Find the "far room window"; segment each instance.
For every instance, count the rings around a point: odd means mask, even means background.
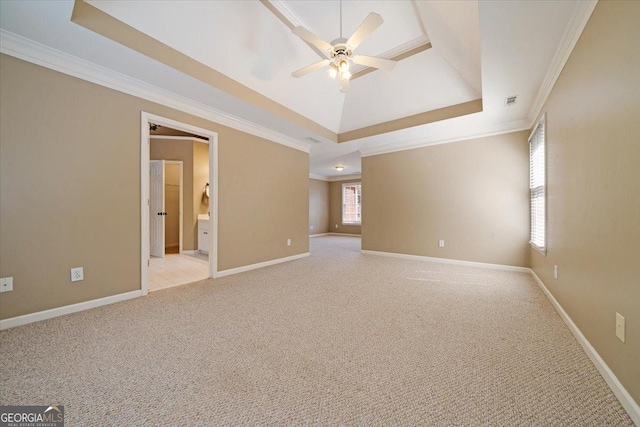
[[[531,232],[530,243],[537,249],[543,252],[546,250],[545,230],[546,226],[545,219],[546,192],[545,186],[546,182],[545,159],[545,116],[543,116],[533,132],[529,140],[530,146],[530,192],[531,214]]]
[[[345,224],[361,225],[361,183],[346,183],[342,185],[342,201],[343,205],[342,214],[342,223]]]

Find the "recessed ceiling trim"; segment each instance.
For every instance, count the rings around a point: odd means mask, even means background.
[[[403,51],[403,52],[390,57],[385,54],[379,56],[383,58],[392,60],[397,62],[412,56],[429,49],[433,46],[431,44],[428,40],[423,42],[419,45],[408,49]],[[359,71],[354,72],[349,80],[353,80],[378,70],[374,68],[369,67],[363,69]]]
[[[465,115],[476,113],[483,111],[482,102],[482,97],[475,100],[409,116],[386,122],[342,133],[338,135],[338,143],[342,143],[381,134],[449,119]]]
[[[272,113],[308,130],[324,137],[332,141],[337,141],[337,134],[302,115],[249,88],[221,73],[166,45],[82,0],[75,0],[71,21],[107,38],[119,43],[212,86],[224,91],[240,99]]]
[[[302,26],[310,30],[309,26],[296,15],[281,1],[265,0],[259,0],[271,13],[291,30],[297,26]],[[322,51],[312,44],[302,40],[308,46],[322,59],[326,59],[326,55]]]
[[[297,26],[302,26],[315,34],[318,34],[312,28],[301,19],[289,8],[282,1],[274,0],[260,0],[260,2],[284,24],[291,30]],[[400,61],[428,49],[432,47],[426,35],[410,41],[377,56],[382,58]],[[378,70],[378,69],[370,67],[356,66],[352,71],[351,81],[357,78]],[[303,40],[311,49],[318,54],[320,58],[326,59],[326,55],[319,49],[313,45]]]

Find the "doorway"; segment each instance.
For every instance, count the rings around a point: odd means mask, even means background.
[[[217,150],[217,133],[143,112],[141,118],[141,290],[143,295],[151,291],[213,277],[217,271],[217,219],[218,215]]]

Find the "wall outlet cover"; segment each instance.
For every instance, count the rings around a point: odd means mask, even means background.
[[[291,246],[291,239],[287,239],[287,246]]]
[[[71,282],[81,281],[84,280],[83,269],[83,267],[79,267],[75,268],[71,268]]]
[[[555,279],[558,279],[558,266],[556,265],[554,265],[554,272],[553,274]]]
[[[9,292],[13,290],[13,277],[7,277],[5,278],[1,278],[0,281],[0,292]]]
[[[443,248],[445,245],[445,241],[443,240],[439,240],[438,245],[439,247]]]

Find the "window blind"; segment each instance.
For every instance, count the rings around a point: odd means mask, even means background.
[[[357,224],[361,223],[361,184],[343,184],[343,205],[342,220],[343,224]]]
[[[533,245],[540,249],[544,250],[546,242],[545,239],[545,184],[546,180],[545,175],[545,125],[544,120],[540,120],[530,139],[530,190],[531,212],[531,235],[530,240]]]

